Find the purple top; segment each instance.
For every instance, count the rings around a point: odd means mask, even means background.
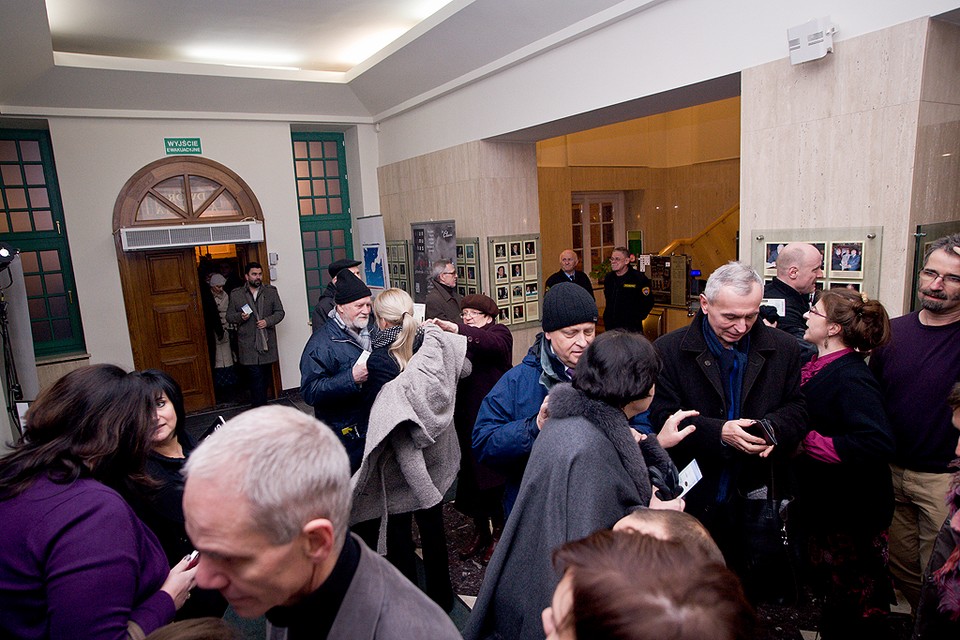
[[[886,410],[896,441],[895,463],[913,471],[933,473],[947,473],[955,451],[958,436],[951,423],[952,412],[947,404],[946,399],[952,387],[960,378],[960,321],[945,326],[929,326],[921,324],[917,312],[891,320],[891,342],[871,354],[870,365],[880,384]]]
[[[0,618],[0,637],[31,639],[85,638],[89,640],[126,638],[128,620],[134,620],[146,634],[171,621],[176,611],[172,598],[160,589],[169,572],[165,555],[156,538],[115,491],[92,479],[79,479],[69,484],[57,484],[43,475],[20,495],[0,502]]]

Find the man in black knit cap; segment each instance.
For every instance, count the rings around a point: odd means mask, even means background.
[[[501,471],[507,478],[504,497],[504,512],[508,516],[515,500],[527,461],[534,442],[548,415],[547,396],[549,389],[559,382],[570,382],[579,358],[593,340],[599,310],[592,296],[581,287],[571,282],[562,282],[550,288],[544,297],[541,325],[543,329],[521,363],[505,373],[483,401],[473,431],[472,443],[474,453],[480,462]]]

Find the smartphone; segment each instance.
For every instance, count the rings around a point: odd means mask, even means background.
[[[767,445],[774,445],[778,444],[773,426],[768,419],[762,419],[758,420],[755,420],[753,424],[748,430],[753,435],[757,435],[763,438]]]

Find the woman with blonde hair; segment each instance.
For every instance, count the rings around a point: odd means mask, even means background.
[[[390,507],[386,530],[386,556],[413,584],[418,584],[415,549],[412,533],[412,518],[416,518],[422,542],[425,574],[425,592],[447,612],[452,608],[454,598],[449,573],[449,564],[442,518],[442,501],[428,508],[395,513]],[[364,389],[368,418],[381,389],[407,369],[414,355],[424,343],[424,331],[414,316],[413,299],[402,289],[392,288],[379,293],[374,300],[372,306],[379,331],[372,343],[372,351],[367,361],[368,376]],[[377,549],[379,545],[377,521],[366,521],[353,528],[371,548]],[[369,477],[367,460],[372,455],[375,442],[383,442],[374,436],[365,446],[364,461],[357,473],[359,485]],[[378,434],[388,431],[400,431],[399,425],[370,422],[363,431],[369,434],[371,429]],[[390,493],[386,498],[397,501],[401,493]],[[416,395],[426,396],[425,389]],[[451,380],[451,386],[455,387],[457,381]],[[439,329],[433,328],[433,332],[440,333]]]

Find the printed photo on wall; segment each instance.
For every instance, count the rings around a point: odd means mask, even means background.
[[[514,322],[521,321],[524,319],[524,305],[514,305],[513,308],[512,318]]]
[[[527,259],[537,256],[536,245],[536,241],[534,240],[524,241],[524,255]]]
[[[516,258],[521,257],[521,242],[510,242],[510,258]]]
[[[523,300],[523,286],[519,284],[512,286],[512,300],[515,302]]]
[[[478,293],[478,291],[477,287],[473,286],[468,286],[467,289],[467,295],[474,295]]]
[[[476,282],[476,267],[467,265],[466,270],[466,277],[469,282]]]
[[[848,282],[838,281],[834,280],[829,283],[829,289],[835,289],[848,288],[857,291],[861,291],[861,282]]]
[[[498,303],[503,303],[509,301],[509,294],[508,287],[504,286],[497,286],[496,289],[496,298]]]
[[[522,280],[523,278],[523,267],[522,263],[513,263],[510,265],[511,269],[511,281]]]
[[[495,280],[498,282],[504,282],[508,281],[507,265],[500,265],[496,267]]]
[[[495,243],[494,246],[495,262],[503,262],[507,261],[507,247],[506,243]]]
[[[525,295],[528,297],[536,297],[538,294],[538,283],[529,283],[525,285]]]
[[[764,266],[765,270],[773,270],[775,276],[776,261],[780,251],[784,248],[786,243],[766,243],[765,250]]]
[[[475,262],[476,257],[475,256],[475,245],[471,244],[464,245],[465,254],[465,258],[467,262],[471,263]]]
[[[462,280],[464,277],[464,267],[462,266],[457,266],[457,275],[458,279]]]
[[[830,246],[830,270],[829,274],[831,278],[863,279],[864,257],[863,252],[865,243],[850,241],[848,242],[832,242]]]
[[[511,323],[510,318],[510,309],[507,305],[499,309],[499,313],[498,318],[499,322],[508,325]]]
[[[458,244],[456,248],[456,254],[458,261],[461,261],[464,257],[464,245],[462,245]]]

